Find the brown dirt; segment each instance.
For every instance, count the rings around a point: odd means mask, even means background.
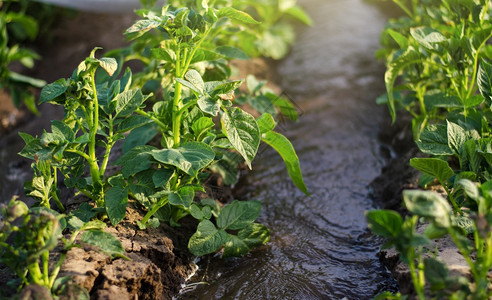
[[[182,241],[187,241],[191,235],[194,222],[185,222],[179,230],[171,229],[167,226],[163,225],[156,229],[151,227],[145,230],[139,230],[135,222],[142,219],[143,215],[130,202],[125,219],[115,227],[110,226],[105,229],[120,239],[131,261],[120,258],[112,260],[107,256],[88,247],[84,249],[74,248],[67,253],[67,257],[63,265],[59,276],[72,276],[74,283],[88,290],[92,299],[170,299],[178,293],[181,285],[194,272],[195,267],[191,260],[191,254],[187,251],[179,249],[187,249]]]

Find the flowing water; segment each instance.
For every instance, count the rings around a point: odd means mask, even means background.
[[[299,109],[300,119],[299,123],[281,123],[278,130],[291,139],[300,159],[305,181],[311,195],[307,196],[298,190],[289,179],[280,157],[272,151],[260,147],[260,154],[247,178],[249,191],[244,198],[261,200],[264,206],[259,220],[270,228],[272,236],[268,245],[242,258],[222,260],[216,257],[204,259],[199,263],[201,270],[191,281],[190,291],[181,295],[179,299],[367,299],[384,290],[395,288],[394,282],[376,257],[381,241],[372,236],[367,229],[364,212],[374,208],[369,195],[368,185],[379,173],[385,161],[377,137],[386,111],[375,105],[375,98],[384,91],[382,66],[374,60],[374,52],[378,47],[378,38],[386,19],[377,8],[361,0],[308,0],[300,2],[316,22],[312,28],[301,28],[291,54],[278,67],[281,85]],[[193,285],[204,280],[208,285]]]

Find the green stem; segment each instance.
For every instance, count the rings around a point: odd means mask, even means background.
[[[175,91],[173,103],[173,118],[172,116],[173,122],[173,133],[174,147],[178,147],[180,143],[180,128],[181,122],[180,118],[179,111],[181,107],[181,91],[182,87],[181,83],[177,82],[175,84]]]
[[[455,216],[459,213],[461,213],[462,212],[460,208],[457,204],[454,198],[450,192],[450,190],[446,187],[445,183],[441,182],[440,182],[442,187],[443,187],[445,191],[448,196],[448,198],[451,203],[453,208],[453,212]]]
[[[54,184],[53,182],[54,188],[51,192],[52,198],[53,198],[55,203],[62,213],[63,211],[64,213],[65,209],[58,196],[57,191],[57,168],[55,167],[53,167],[53,172]]]
[[[83,152],[79,150],[73,149],[67,149],[64,151],[71,153],[77,154],[81,156],[85,159],[86,159],[89,164],[91,162],[91,160],[90,156]]]
[[[475,278],[479,278],[476,267],[473,261],[471,260],[470,255],[467,248],[462,245],[462,244],[454,229],[451,227],[449,231],[450,236],[455,244],[456,245],[469,266],[474,277]]]
[[[144,111],[140,109],[137,109],[136,112],[137,113],[144,116],[149,118],[153,120],[162,130],[165,130],[167,127],[167,125],[166,125],[156,117],[151,114]]]
[[[27,266],[28,271],[33,283],[40,285],[44,285],[43,280],[42,282],[43,276],[40,270],[38,263],[35,261],[36,262],[29,263]]]
[[[96,137],[99,121],[99,111],[98,98],[96,86],[95,81],[95,76],[96,68],[91,72],[90,76],[92,91],[93,93],[92,110],[91,116],[93,116],[93,121],[91,129],[90,127],[90,132],[89,149],[88,149],[90,160],[89,162],[90,172],[96,198],[96,206],[100,207],[104,205],[103,192],[103,187],[100,174],[100,169],[97,163],[96,150]]]
[[[50,252],[46,251],[42,253],[43,272],[43,278],[44,284],[45,286],[49,286],[49,253]]]
[[[144,226],[152,216],[162,207],[168,202],[168,198],[166,197],[153,205],[151,209],[147,213],[144,217],[141,222]]]
[[[108,141],[106,145],[105,153],[99,174],[100,178],[104,178],[104,176],[107,166],[112,148],[115,142],[113,139],[113,120],[111,116],[108,120],[108,125],[109,129],[108,136]]]
[[[408,254],[409,261],[409,265],[410,273],[414,287],[418,297],[420,300],[424,300],[425,298],[424,289],[424,285],[422,285],[422,277],[417,275],[417,272],[415,264],[415,251],[414,247],[410,247],[408,251],[409,251],[409,256]],[[419,275],[420,275],[420,271],[419,270]]]

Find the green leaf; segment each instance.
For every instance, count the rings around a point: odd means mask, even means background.
[[[446,288],[448,277],[448,270],[445,264],[433,258],[429,257],[424,259],[424,263],[425,277],[426,281],[430,283],[431,290],[435,291],[440,290]]]
[[[437,193],[431,191],[411,190],[407,190],[403,192],[403,197],[406,208],[412,213],[418,216],[431,219],[438,227],[447,228],[451,225],[450,220],[450,216],[452,212],[451,208],[447,201]]]
[[[206,95],[202,95],[198,100],[197,103],[200,110],[204,112],[213,116],[217,116],[217,114],[220,110],[221,105],[222,101],[218,99],[217,100],[213,99]]]
[[[238,257],[247,254],[250,250],[250,249],[246,243],[241,239],[237,236],[229,234],[228,233],[227,238],[227,239],[224,246],[223,258],[232,257]]]
[[[124,257],[125,251],[120,241],[110,233],[98,230],[90,230],[83,233],[81,237],[81,241],[88,244],[98,247],[101,251],[111,256],[120,255]]]
[[[258,96],[249,98],[249,104],[256,110],[261,114],[266,113],[268,113],[274,116],[276,115],[276,111],[275,106],[270,99],[270,98],[264,95],[260,95]]]
[[[199,72],[193,69],[189,69],[191,70],[187,71],[184,77],[194,88],[191,88],[196,91],[201,95],[203,93],[205,86],[204,82]]]
[[[98,61],[100,66],[101,66],[111,77],[118,68],[118,65],[116,59],[111,57],[104,57],[100,59],[98,59]]]
[[[89,221],[84,224],[80,229],[81,231],[88,230],[92,230],[96,229],[98,230],[102,230],[107,227],[106,223],[100,220],[92,220],[94,221]]]
[[[21,83],[25,83],[37,88],[43,88],[46,84],[47,83],[43,80],[34,78],[27,76],[11,71],[9,71],[8,74],[9,78],[13,81],[19,82]]]
[[[185,187],[180,188],[178,192],[171,192],[168,197],[169,202],[171,205],[180,206],[184,208],[185,209],[189,209],[191,204],[193,203],[193,200],[195,195],[195,191],[193,187],[189,187],[185,186]]]
[[[74,210],[71,212],[73,215],[77,217],[84,222],[89,222],[91,218],[93,218],[96,214],[91,206],[86,202],[83,202],[78,209]]]
[[[114,164],[122,166],[122,174],[127,178],[141,171],[149,169],[152,163],[152,151],[156,150],[156,148],[152,146],[146,145],[138,146],[129,151],[119,158]]]
[[[257,123],[259,127],[261,134],[263,134],[274,129],[276,125],[276,123],[272,115],[268,113],[264,113],[257,119]]]
[[[215,150],[221,155],[221,159],[217,162],[213,164],[209,167],[211,171],[215,172],[221,175],[224,181],[224,184],[228,185],[232,185],[238,183],[239,173],[239,166],[243,159],[240,154],[234,151],[230,151],[217,149]]]
[[[388,210],[373,210],[366,212],[366,216],[370,230],[375,234],[387,238],[396,238],[401,233],[403,221],[401,216],[396,211]]]
[[[196,233],[193,234],[190,239],[188,245],[190,252],[197,256],[201,256],[212,253],[218,250],[226,242],[227,238],[227,233],[223,230],[218,230],[212,222],[208,220],[203,220],[198,225]]]
[[[453,152],[458,155],[462,152],[462,148],[465,143],[468,139],[468,135],[466,131],[460,126],[454,123],[447,120],[446,121],[447,125],[447,129],[448,145],[450,149],[452,149]]]
[[[169,62],[175,62],[176,58],[176,54],[175,53],[172,49],[166,48],[153,48],[155,49],[151,49],[151,57],[152,57],[158,60],[161,60]]]
[[[126,30],[125,34],[133,33],[138,32],[145,31],[143,32],[148,31],[159,26],[162,22],[159,20],[155,20],[143,19],[145,20],[140,20],[135,23],[129,28]]]
[[[118,133],[123,133],[134,129],[151,123],[153,122],[153,120],[145,116],[139,115],[133,115],[124,119],[118,126],[117,134]]]
[[[115,117],[123,117],[127,116],[135,111],[144,101],[144,97],[140,89],[132,89],[121,93],[116,96],[113,101],[115,102]]]
[[[291,101],[283,97],[281,97],[273,93],[268,92],[264,95],[269,98],[271,103],[280,110],[280,113],[289,119],[293,121],[298,121],[298,113],[296,109],[296,108]]]
[[[51,123],[52,132],[55,136],[59,138],[60,141],[69,142],[73,142],[75,138],[75,135],[71,128],[63,122],[56,120],[52,120]]]
[[[477,83],[481,94],[485,99],[489,107],[492,103],[492,65],[483,60],[480,64],[477,75]]]
[[[282,158],[286,166],[289,175],[291,179],[301,191],[308,195],[309,193],[305,185],[301,171],[299,159],[290,141],[286,137],[279,133],[272,131],[268,131],[262,135],[262,141],[266,143],[278,152]]]
[[[268,228],[264,225],[256,223],[250,223],[248,226],[240,230],[237,235],[250,249],[266,244],[270,239],[270,232]]]
[[[200,117],[198,120],[194,121],[191,127],[193,131],[196,138],[198,139],[206,134],[214,125],[212,118],[206,117]]]
[[[199,48],[200,49],[197,49],[194,55],[192,61],[191,59],[191,64],[192,64],[203,61],[213,61],[224,57],[218,53],[211,51]]]
[[[114,186],[109,189],[105,194],[105,203],[106,211],[111,222],[113,226],[117,225],[125,217],[128,200],[128,192],[125,188],[118,186]]]
[[[477,186],[471,181],[467,179],[460,179],[455,185],[456,188],[461,188],[467,196],[476,201],[479,199],[479,191]]]
[[[231,203],[225,206],[221,211],[217,220],[217,226],[222,229],[237,230],[245,228],[249,224],[255,221],[259,215],[261,211],[261,203],[258,201],[238,201],[236,200]]]
[[[403,35],[400,33],[390,28],[389,27],[386,31],[397,43],[399,45],[400,49],[406,49],[408,45],[408,38]]]
[[[434,155],[452,155],[453,153],[449,146],[448,142],[447,129],[446,125],[427,125],[422,132],[416,142],[420,150],[424,153]]]
[[[253,116],[243,111],[239,108],[235,107],[228,111],[224,111],[221,119],[222,127],[227,137],[236,150],[242,155],[251,170],[251,162],[254,158],[258,149],[260,141],[260,131],[256,122]]]
[[[284,13],[288,14],[289,16],[293,17],[298,20],[309,26],[313,26],[313,22],[311,18],[305,12],[302,8],[296,5],[296,6],[291,7],[284,11]]]
[[[131,131],[124,141],[123,148],[123,153],[127,153],[130,150],[137,146],[144,145],[153,139],[159,132],[155,127],[156,126],[152,123],[137,128]]]
[[[419,27],[415,28],[410,28],[410,33],[415,40],[425,47],[429,49],[434,49],[434,44],[440,43],[446,41],[446,37],[436,30],[428,27]]]
[[[69,85],[68,81],[64,79],[60,79],[50,84],[45,85],[42,90],[40,96],[39,103],[49,102],[50,101],[65,93]]]
[[[248,60],[249,56],[240,49],[235,47],[229,46],[219,46],[214,50],[218,53],[228,58],[233,59]]]
[[[152,178],[154,185],[156,188],[165,187],[166,185],[174,174],[174,171],[170,169],[160,169],[158,170],[157,170],[153,173]]]
[[[428,174],[438,179],[443,186],[454,174],[454,171],[450,168],[447,162],[437,158],[414,158],[410,160],[410,166],[411,166],[420,171]]]
[[[394,85],[396,79],[401,71],[411,64],[421,63],[421,54],[412,47],[408,47],[406,51],[400,56],[391,61],[388,65],[384,76],[385,84],[388,96],[388,104],[390,112],[392,118],[392,122],[395,122],[396,115],[393,95]]]
[[[190,207],[190,214],[196,219],[201,221],[201,220],[205,219],[205,215],[204,214],[198,205],[194,204],[193,203]]]
[[[219,9],[216,14],[218,18],[225,17],[227,17],[241,22],[255,24],[259,24],[261,23],[255,20],[248,14],[244,12],[238,10],[231,7],[224,7],[220,9]]]
[[[188,142],[177,148],[156,150],[152,151],[152,155],[154,159],[161,163],[174,166],[192,176],[196,176],[200,170],[212,162],[215,157],[215,153],[210,146],[201,142]]]

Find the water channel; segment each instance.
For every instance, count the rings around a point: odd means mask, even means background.
[[[367,299],[386,289],[394,289],[394,283],[376,256],[381,242],[368,232],[363,211],[375,208],[369,196],[368,184],[380,173],[384,160],[377,134],[381,128],[385,110],[375,104],[375,98],[383,92],[383,67],[374,60],[374,52],[378,47],[378,37],[387,19],[379,9],[361,0],[300,1],[315,22],[313,27],[300,28],[296,42],[289,56],[280,63],[277,69],[281,86],[298,107],[300,116],[299,123],[282,123],[279,130],[292,140],[299,156],[306,183],[311,195],[306,196],[291,183],[279,156],[272,151],[262,151],[247,179],[248,185],[246,199],[259,199],[264,205],[260,220],[270,228],[272,236],[271,241],[267,246],[242,258],[223,260],[212,257],[198,262],[201,270],[190,280],[194,289],[181,295],[180,299]],[[193,285],[199,282],[207,282],[207,285]]]

